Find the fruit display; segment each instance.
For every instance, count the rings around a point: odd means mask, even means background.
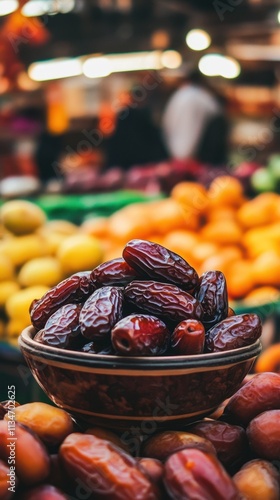
[[[81,498],[117,500],[131,499],[146,500],[230,500],[278,500],[280,496],[280,474],[279,470],[280,450],[280,374],[266,372],[261,374],[250,376],[230,399],[224,402],[219,411],[207,418],[193,422],[183,427],[162,431],[157,428],[157,417],[153,422],[153,426],[132,427],[125,431],[114,432],[100,427],[82,427],[64,410],[45,403],[34,402],[23,405],[8,401],[0,402],[0,498],[4,500],[19,498],[23,500],[77,500]],[[14,453],[14,441],[10,438],[11,414],[16,442],[16,459]]]
[[[128,356],[153,356],[167,354],[194,354],[219,352],[244,347],[254,343],[261,335],[262,327],[260,319],[255,313],[235,315],[233,311],[229,312],[226,279],[220,271],[207,271],[199,278],[195,269],[179,255],[156,243],[144,240],[135,239],[128,241],[122,252],[123,257],[111,260],[98,266],[92,270],[74,274],[46,292],[42,297],[33,301],[30,307],[30,320],[37,333],[33,340],[48,346],[54,346],[64,349],[73,349],[94,354],[100,352]]]
[[[169,198],[143,203],[132,204],[121,209],[107,218],[87,220],[81,227],[82,231],[99,238],[104,248],[104,261],[120,257],[124,246],[129,239],[141,238],[156,242],[181,255],[195,268],[200,275],[207,271],[219,270],[226,276],[229,299],[232,304],[241,303],[248,307],[278,301],[280,296],[280,195],[272,192],[263,193],[252,199],[246,198],[240,181],[230,176],[223,176],[215,178],[207,190],[200,184],[193,182],[181,182],[174,187]]]
[[[67,221],[56,220],[47,222],[44,211],[33,203],[23,200],[12,200],[3,204],[0,209],[0,316],[3,321],[3,330],[1,338],[5,337],[17,346],[17,337],[30,322],[29,313],[29,306],[33,299],[40,297],[50,288],[77,270],[89,269],[103,261],[103,247],[97,238],[79,232],[79,227]]]

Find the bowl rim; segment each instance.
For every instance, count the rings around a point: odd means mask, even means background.
[[[196,369],[226,366],[243,362],[255,358],[260,354],[262,347],[260,339],[249,345],[241,348],[218,352],[192,355],[170,356],[151,356],[133,357],[113,355],[96,354],[86,353],[79,351],[60,349],[56,347],[46,346],[35,342],[33,338],[36,332],[33,326],[29,326],[23,330],[19,338],[19,345],[23,355],[27,354],[42,359],[65,364],[74,364],[85,367],[95,368],[106,368],[138,370],[154,370],[172,368],[181,368]]]

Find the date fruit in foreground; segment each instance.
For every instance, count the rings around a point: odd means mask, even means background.
[[[37,333],[34,339],[42,344],[50,346],[64,348],[71,347],[75,342],[80,331],[79,322],[79,316],[81,308],[80,305],[74,304],[66,304],[49,317],[44,328]]]
[[[276,468],[268,461],[259,459],[255,459],[248,462],[233,476],[233,480],[241,494],[246,500],[278,500],[280,497],[280,477]]]
[[[123,251],[123,257],[130,266],[135,269],[138,273],[144,277],[154,280],[171,283],[181,287],[186,290],[192,290],[198,285],[198,276],[196,271],[179,255],[156,243],[144,240],[135,239],[128,242]]]
[[[216,454],[215,448],[207,438],[199,436],[193,433],[189,432],[169,430],[156,434],[147,440],[144,444],[142,451],[143,456],[151,457],[160,461],[164,461],[172,454],[186,448],[197,448],[205,452]]]
[[[203,319],[203,323],[206,329],[207,330],[228,316],[228,297],[225,277],[221,271],[207,271],[200,277],[198,289],[195,295],[197,299],[201,304],[204,312]]]
[[[195,354],[199,354],[203,352],[204,348],[205,338],[205,331],[204,327],[202,323],[196,320],[189,319],[183,321],[177,325],[171,336],[171,347],[174,354],[183,355]]]
[[[201,500],[236,500],[240,499],[237,489],[232,480],[218,460],[214,455],[205,453],[197,449],[185,449],[170,456],[165,465],[165,471],[164,482],[167,490],[170,496],[173,500],[188,500],[192,499]]]
[[[240,348],[252,344],[261,336],[262,328],[261,322],[259,316],[255,314],[240,314],[232,317],[228,317],[210,329],[207,333],[205,341],[205,347],[208,352],[217,352]]]
[[[103,263],[96,267],[91,273],[91,278],[96,287],[107,286],[124,286],[134,280],[138,278],[138,273],[131,267],[127,263],[123,258],[116,258]]]
[[[126,301],[135,308],[139,309],[145,313],[149,313],[164,319],[178,323],[186,319],[196,319],[200,320],[203,314],[202,306],[200,304],[193,296],[174,285],[167,284],[154,281],[132,281],[125,289],[124,293]]]
[[[60,456],[66,470],[70,476],[83,482],[87,485],[87,491],[97,495],[107,500],[158,500],[157,488],[139,467],[136,460],[108,441],[103,440],[91,435],[75,433],[68,436],[63,443],[60,449]]]
[[[156,317],[142,314],[134,314],[121,319],[113,328],[111,332],[111,338],[114,349],[118,354],[136,356],[152,356],[164,354],[169,346],[169,332],[165,324]]]
[[[91,340],[97,340],[104,341],[108,337],[113,326],[121,319],[123,310],[123,293],[121,287],[106,286],[95,291],[84,304],[81,310],[80,317],[80,328],[83,336]]]
[[[45,293],[41,299],[33,301],[30,307],[30,315],[31,321],[35,329],[39,330],[43,329],[48,318],[61,307],[66,304],[83,302],[92,294],[95,289],[95,286],[92,281],[90,275],[91,275],[90,271],[86,271],[77,273],[62,281],[57,285]]]
[[[26,492],[21,496],[21,500],[67,500],[68,496],[65,495],[59,490],[55,487],[51,485],[47,484],[43,485],[41,485],[33,488],[30,490]]]
[[[262,413],[257,416],[251,421],[246,430],[246,431],[251,449],[260,457],[269,460],[280,460],[280,410],[270,410]]]
[[[234,418],[242,424],[246,425],[255,417],[262,412],[274,409],[280,409],[280,375],[272,372],[265,372],[256,375],[238,390],[230,399],[225,409],[225,413]]]

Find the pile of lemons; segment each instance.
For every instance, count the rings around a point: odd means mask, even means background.
[[[82,233],[79,227],[68,221],[62,220],[48,221],[43,210],[35,204],[25,200],[9,200],[0,207],[0,338],[8,338],[10,342],[17,344],[17,338],[23,329],[30,324],[29,309],[31,302],[35,299],[39,299],[48,289],[75,272],[91,269],[103,261],[103,248],[98,238]]]

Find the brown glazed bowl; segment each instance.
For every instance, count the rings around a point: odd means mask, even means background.
[[[86,425],[98,425],[118,429],[130,429],[136,426],[145,429],[152,429],[174,427],[203,417],[212,413],[221,403],[238,389],[262,348],[259,340],[250,346],[223,352],[183,356],[135,357],[126,357],[110,355],[97,355],[45,346],[34,341],[33,337],[35,333],[34,327],[28,327],[22,333],[19,340],[21,350],[36,380],[54,403],[72,414],[77,421]]]

